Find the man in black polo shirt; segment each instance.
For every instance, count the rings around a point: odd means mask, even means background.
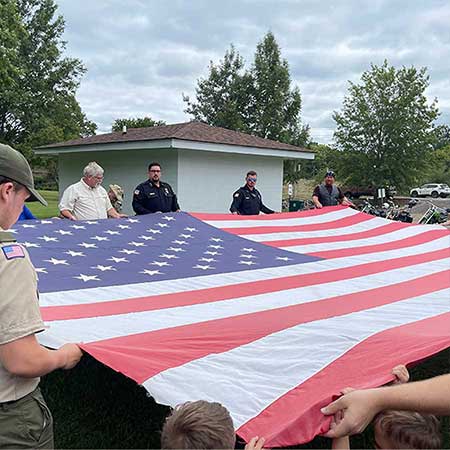
[[[345,197],[342,192],[341,189],[334,184],[335,180],[335,173],[332,171],[328,171],[325,175],[323,183],[317,186],[314,190],[312,198],[314,203],[315,207],[320,209],[325,206],[334,206],[340,204],[348,206],[354,206],[354,204]]]
[[[247,215],[258,215],[261,211],[266,214],[273,214],[274,211],[265,206],[262,201],[262,197],[258,190],[254,187],[257,181],[257,173],[254,171],[249,171],[246,176],[246,184],[237,190],[233,195],[233,201],[229,210],[234,214]]]
[[[158,212],[176,212],[180,210],[176,196],[171,186],[167,183],[160,181],[161,175],[161,164],[154,162],[148,166],[148,173],[149,179],[137,186],[134,192],[132,205],[133,209],[137,215],[141,215]]]

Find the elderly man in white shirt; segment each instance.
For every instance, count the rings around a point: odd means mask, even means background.
[[[78,182],[68,187],[64,192],[59,205],[60,212],[63,217],[72,220],[89,220],[126,217],[126,214],[119,214],[113,207],[106,190],[100,185],[103,180],[104,169],[95,162],[91,162],[83,169],[83,178]]]

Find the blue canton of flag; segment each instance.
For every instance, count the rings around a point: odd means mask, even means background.
[[[318,260],[319,258],[289,252],[257,243],[226,233],[183,212],[166,214],[153,214],[125,219],[111,219],[88,221],[47,220],[20,222],[15,225],[13,230],[18,241],[27,248],[38,273],[40,291],[44,293],[92,287],[98,287],[195,277],[202,275],[225,273],[290,265]]]

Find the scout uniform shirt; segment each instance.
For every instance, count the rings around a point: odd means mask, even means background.
[[[38,301],[36,273],[26,249],[16,243],[12,234],[4,231],[0,227],[0,346],[44,330],[45,326],[41,317]],[[0,364],[0,403],[18,400],[33,391],[39,383],[39,378],[25,378],[11,374]]]

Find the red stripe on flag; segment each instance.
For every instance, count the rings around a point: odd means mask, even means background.
[[[349,241],[363,239],[380,236],[381,235],[390,233],[409,226],[407,224],[400,222],[394,222],[372,229],[355,233],[342,235],[332,236],[312,237],[269,241],[259,242],[269,246],[281,248],[301,245],[319,244],[333,242]]]
[[[197,213],[188,213],[192,216],[203,221],[233,221],[258,220],[264,221],[307,217],[311,217],[320,215],[339,210],[347,209],[348,207],[339,205],[339,206],[328,207],[321,209],[314,209],[296,212],[290,212],[265,215],[239,215],[237,216],[229,213],[227,214]]]
[[[237,433],[247,441],[255,435],[264,436],[268,447],[282,447],[309,442],[315,435],[327,432],[330,420],[324,417],[319,409],[332,401],[333,397],[338,395],[344,387],[369,388],[380,386],[393,380],[391,373],[392,368],[399,364],[412,364],[449,347],[450,343],[449,329],[450,325],[450,312],[437,316],[387,330],[370,337],[356,346],[312,377],[271,404],[261,413],[238,429]],[[367,363],[370,354],[370,364]]]
[[[45,321],[76,319],[114,315],[200,304],[208,303],[242,297],[326,283],[359,277],[418,264],[450,257],[450,249],[442,249],[435,251],[417,255],[397,258],[379,262],[374,262],[338,269],[327,270],[322,272],[284,277],[211,288],[167,294],[104,302],[95,302],[92,298],[92,303],[62,306],[41,307],[41,313]]]
[[[372,253],[395,250],[422,244],[447,236],[449,237],[449,247],[450,245],[450,232],[442,228],[442,230],[436,230],[426,231],[418,235],[398,240],[396,240],[381,244],[368,245],[360,247],[348,248],[334,250],[330,250],[308,253],[310,256],[314,256],[329,259],[354,256],[368,253]]]
[[[274,309],[187,325],[103,340],[80,345],[83,349],[100,361],[140,383],[165,370],[214,353],[222,353],[262,338],[270,334],[304,323],[334,317],[384,305],[448,288],[450,270],[445,270],[434,274],[379,288],[329,298],[324,300]]]
[[[357,214],[332,221],[321,223],[317,223],[300,225],[284,226],[265,226],[234,228],[222,228],[222,230],[230,233],[244,236],[245,235],[262,234],[282,232],[293,232],[327,230],[331,232],[335,229],[348,227],[360,223],[374,219],[374,216],[363,214]]]

